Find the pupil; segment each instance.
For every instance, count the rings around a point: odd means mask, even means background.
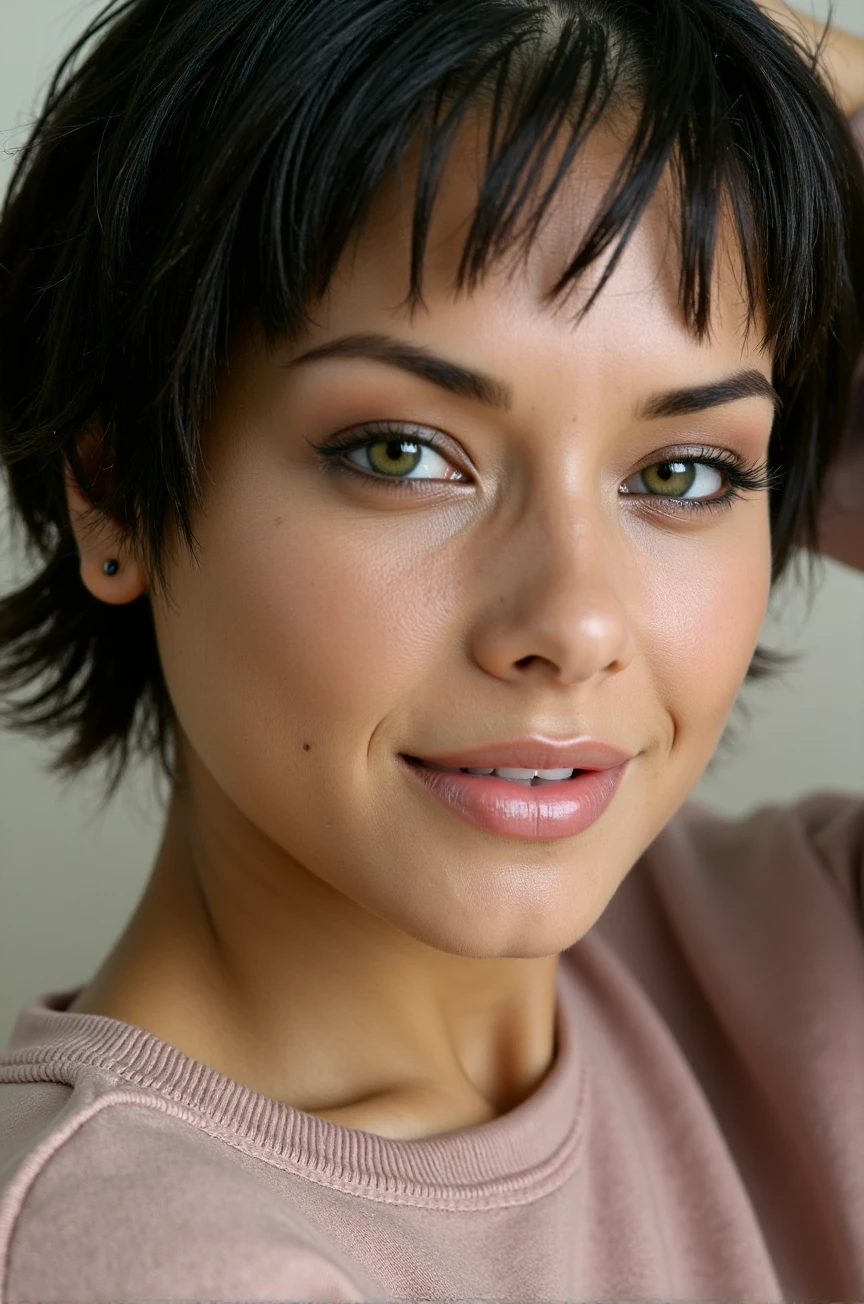
[[[670,480],[673,476],[683,474],[684,472],[684,464],[680,463],[672,463],[667,462],[660,464],[658,471],[659,478],[665,481]]]

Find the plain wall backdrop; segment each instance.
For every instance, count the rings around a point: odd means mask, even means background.
[[[115,942],[143,889],[159,840],[162,824],[150,768],[136,770],[105,815],[96,817],[97,776],[64,786],[42,772],[52,750],[9,732],[0,732],[0,1045],[5,1044],[19,1008],[36,995],[85,983]],[[692,795],[734,815],[767,801],[787,802],[810,790],[839,789],[864,794],[864,575],[827,561],[809,611],[793,580],[774,594],[761,640],[768,646],[801,653],[799,665],[771,684],[747,686],[742,693],[751,721],[740,720],[735,746],[701,781]],[[99,6],[90,0],[2,0],[0,7],[0,184],[5,188],[15,148],[21,144],[52,67]],[[8,534],[5,492],[0,481],[0,594],[28,575],[27,558],[12,552]],[[839,0],[835,13],[838,24],[864,34],[864,0]],[[816,1],[812,10],[824,18],[828,4]]]

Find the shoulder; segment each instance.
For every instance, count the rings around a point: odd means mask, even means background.
[[[864,1015],[864,916],[861,889],[864,848],[864,800],[851,794],[818,791],[787,804],[766,804],[741,817],[725,816],[698,802],[687,802],[664,828],[623,881],[592,931],[599,945],[630,973],[685,1040],[688,1030],[705,1024],[709,1010],[740,1037],[748,1027],[754,1039],[787,1037],[799,1057],[806,1043],[823,1053],[828,1042],[845,1055],[859,1038],[854,1032]]]
[[[717,894],[725,900],[741,899],[755,905],[781,894],[803,895],[812,901],[824,901],[826,910],[838,903],[864,928],[862,901],[862,867],[864,863],[864,797],[836,791],[818,791],[788,803],[765,803],[742,817],[723,815],[702,803],[687,802],[642,857],[644,870],[660,887],[680,886],[682,880],[713,899]]]
[[[115,1088],[63,1111],[33,1136],[34,1144],[0,1174],[0,1304],[67,1298],[210,1298],[271,1297],[347,1300],[361,1297],[356,1283],[294,1201],[276,1198],[273,1180],[261,1180],[266,1164],[233,1149],[229,1135],[220,1137],[190,1122],[168,1101],[136,1091]]]
[[[4,1177],[33,1146],[38,1138],[54,1125],[66,1106],[73,1090],[68,1084],[51,1081],[38,1082],[28,1081],[0,1081],[0,1191],[4,1183]]]

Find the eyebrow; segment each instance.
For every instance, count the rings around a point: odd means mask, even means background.
[[[385,362],[425,379],[458,396],[471,398],[489,406],[509,411],[513,404],[513,395],[510,386],[483,373],[469,369],[448,360],[422,347],[379,334],[364,334],[343,337],[314,348],[293,359],[287,366],[292,367],[307,361],[333,357],[362,357]]]
[[[302,353],[285,365],[287,369],[308,362],[331,357],[365,358],[384,362],[427,380],[458,396],[470,398],[488,406],[509,411],[513,406],[513,390],[508,384],[487,374],[464,367],[425,348],[381,334],[369,333],[351,335],[327,342]],[[691,414],[749,397],[769,397],[776,407],[780,407],[780,398],[770,381],[757,369],[749,369],[712,383],[666,391],[652,396],[640,406],[638,416],[650,419]]]
[[[655,395],[640,407],[640,415],[647,418],[670,417],[694,413],[749,397],[768,397],[777,409],[781,406],[780,396],[769,380],[757,369],[748,369],[721,379],[713,383],[669,391]]]

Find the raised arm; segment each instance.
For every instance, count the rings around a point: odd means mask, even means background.
[[[824,554],[852,568],[864,571],[864,361],[862,357],[853,405],[853,413],[842,453],[832,469],[826,485],[819,527],[821,549]],[[826,30],[824,25],[780,0],[760,0],[763,9],[800,41],[814,49],[821,44],[820,64],[840,106],[853,121],[853,127],[864,157],[864,39],[833,27]]]
[[[820,58],[820,64],[844,112],[850,117],[864,108],[864,39],[834,27],[829,28],[826,36],[825,26],[811,16],[789,6],[782,0],[760,0],[761,7],[795,37],[814,47],[825,39]]]
[[[849,429],[844,450],[830,472],[823,500],[819,526],[820,547],[823,554],[864,573],[864,360],[862,360],[856,390],[853,421]]]

